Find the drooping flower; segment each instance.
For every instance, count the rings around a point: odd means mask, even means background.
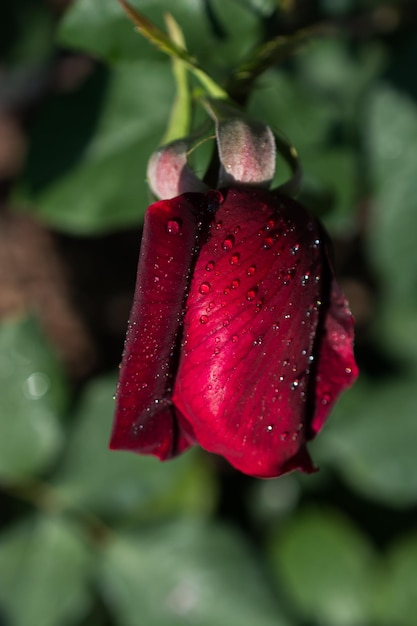
[[[182,191],[180,179],[197,192],[185,193],[155,203],[147,209],[134,299],[118,385],[115,423],[111,443],[112,449],[126,449],[168,460],[195,444],[224,457],[240,471],[258,477],[275,477],[292,470],[315,471],[305,444],[319,432],[340,392],[352,384],[358,373],[353,353],[353,320],[344,297],[334,277],[326,235],[316,220],[296,201],[279,193],[262,188],[262,181],[227,180],[228,186],[207,192],[192,184],[179,151],[175,151],[177,191]],[[153,171],[164,172],[168,152],[163,151],[152,165]],[[237,149],[239,172],[244,171],[254,154],[245,135],[250,154],[243,165]],[[262,177],[263,167],[257,163],[257,176]],[[221,158],[225,164],[231,152]]]

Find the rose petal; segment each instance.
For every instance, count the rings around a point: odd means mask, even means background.
[[[209,239],[199,253],[187,301],[181,357],[172,399],[198,442],[208,450],[224,456],[230,463],[243,472],[260,477],[272,477],[294,469],[310,472],[314,469],[305,447],[313,408],[308,396],[309,378],[323,289],[321,277],[328,274],[327,258],[320,242],[320,230],[316,223],[296,201],[255,188],[228,190],[225,202],[218,211],[210,228]]]
[[[206,202],[206,196],[199,194],[185,194],[171,200],[158,202],[150,206],[146,212],[134,300],[130,318],[117,391],[115,421],[110,445],[111,449],[127,449],[142,453],[153,454],[163,459],[174,455],[190,445],[179,430],[170,396],[178,358],[176,346],[181,326],[187,288],[198,229],[197,222],[200,209]]]
[[[351,386],[359,374],[353,351],[353,342],[354,338],[353,319],[346,300],[334,277],[331,285],[330,304],[325,317],[322,334],[319,338],[315,387],[316,406],[309,437],[313,438],[321,429],[330,411],[341,391]]]

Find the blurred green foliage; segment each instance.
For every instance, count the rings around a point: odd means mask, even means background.
[[[322,471],[311,477],[288,476],[268,483],[243,477],[197,449],[168,464],[106,449],[111,426],[117,364],[79,382],[66,369],[32,311],[17,312],[0,323],[0,506],[5,515],[0,525],[0,623],[9,626],[124,626],[213,625],[244,626],[414,626],[417,609],[417,223],[417,30],[412,3],[386,0],[323,0],[312,3],[278,0],[135,0],[134,5],[163,29],[163,14],[170,10],[183,29],[189,50],[209,73],[227,87],[239,65],[262,43],[298,28],[331,22],[337,28],[328,36],[314,38],[278,66],[272,65],[253,85],[245,100],[249,111],[290,138],[301,156],[304,178],[300,196],[324,222],[334,238],[337,264],[358,323],[357,345],[361,379],[342,397],[322,434],[310,448]],[[80,243],[131,229],[140,227],[149,198],[145,177],[147,160],[164,133],[175,91],[169,60],[134,32],[116,0],[74,0],[60,16],[54,2],[20,1],[0,8],[0,52],[10,74],[1,95],[6,105],[20,111],[23,98],[35,99],[26,128],[30,139],[24,169],[11,183],[12,204],[20,214],[37,218],[46,229]],[[35,94],[46,84],[45,73],[61,54],[87,62],[85,73],[69,84]],[[276,182],[286,179],[285,164],[280,165]],[[113,259],[116,274],[121,260]]]

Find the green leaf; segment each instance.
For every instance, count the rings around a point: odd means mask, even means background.
[[[248,108],[254,117],[283,132],[298,151],[303,160],[306,153],[317,152],[318,145],[323,142],[339,115],[339,111],[336,105],[329,100],[323,101],[306,89],[302,82],[282,71],[269,70],[258,83],[249,100]]]
[[[120,65],[111,72],[102,96],[100,113],[92,137],[85,136],[85,147],[79,146],[77,156],[73,147],[75,129],[79,123],[80,107],[65,108],[67,117],[56,115],[62,110],[63,102],[56,101],[46,108],[43,117],[39,120],[19,195],[19,202],[34,204],[31,211],[44,221],[58,229],[79,234],[95,234],[127,226],[141,221],[148,202],[149,194],[145,180],[148,158],[158,146],[164,131],[173,95],[173,83],[168,64],[139,62],[130,64]],[[73,162],[63,163],[62,171],[57,171],[52,179],[49,174],[54,144],[65,155],[67,145],[74,153]],[[55,134],[51,132],[50,120],[54,117],[60,119]],[[83,127],[82,133],[92,133]]]
[[[242,3],[226,2],[216,0],[210,3],[211,12],[207,11],[206,3],[201,0],[176,0],[175,3],[168,0],[132,0],[131,4],[159,28],[164,29],[163,18],[164,12],[170,12],[183,30],[188,50],[210,74],[221,68],[233,66],[243,55],[248,53],[260,34],[261,23],[260,16]],[[79,48],[112,62],[129,61],[140,59],[162,59],[161,54],[135,31],[116,0],[77,0],[72,3],[61,24],[60,33],[60,42],[65,45]],[[211,21],[215,23],[217,33],[214,31]]]
[[[386,562],[381,576],[380,585],[376,588],[377,623],[388,626],[395,624],[399,626],[414,626],[417,609],[417,599],[415,582],[417,578],[417,534],[415,533],[399,540],[391,546],[386,557]]]
[[[353,388],[344,394],[336,406],[328,423],[316,441],[311,445],[312,453],[318,464],[330,464],[338,469],[346,482],[352,486],[355,490],[373,500],[381,501],[389,506],[406,506],[417,502],[417,457],[416,452],[417,430],[417,386],[411,370],[407,376],[398,379],[394,378],[373,381],[367,380],[363,374]]]
[[[215,624],[233,626],[283,626],[288,623],[282,616],[279,606],[252,553],[238,535],[223,528],[202,524],[180,523],[149,530],[136,537],[126,535],[118,537],[106,547],[102,564],[102,578],[101,583],[103,596],[111,605],[121,626],[137,626],[138,620],[147,626],[194,626],[211,626]]]
[[[74,525],[58,517],[43,516],[34,518],[8,530],[0,536],[0,611],[6,618],[6,623],[15,626],[25,626],[38,624],[44,626],[54,626],[75,623],[84,616],[90,605],[90,592],[88,588],[88,581],[90,577],[91,555],[78,530]]]
[[[67,452],[55,479],[55,486],[68,503],[80,505],[101,515],[117,517],[135,516],[141,518],[156,517],[181,512],[205,514],[212,510],[217,495],[212,475],[202,456],[195,451],[191,451],[168,463],[162,463],[153,457],[136,455],[129,452],[117,452],[108,450],[114,407],[113,397],[116,387],[116,379],[112,376],[99,379],[90,384],[82,400],[78,413],[74,417],[74,428],[69,440]]]
[[[384,55],[380,47],[369,43],[360,47],[354,53],[349,40],[340,35],[336,38],[328,37],[313,41],[305,52],[297,56],[297,63],[301,78],[310,91],[314,91],[334,101],[347,113],[354,114],[358,103],[358,98],[368,89],[371,82],[381,70],[384,64]]]
[[[364,131],[367,141],[370,164],[374,187],[374,198],[368,230],[370,254],[382,281],[386,296],[397,306],[403,309],[411,306],[417,313],[417,248],[415,244],[415,233],[417,229],[417,105],[415,101],[388,84],[381,84],[374,89],[368,101],[367,112],[364,122]]]
[[[0,477],[4,480],[17,480],[44,469],[56,456],[62,445],[62,432],[60,424],[67,402],[67,392],[59,364],[33,319],[3,321],[0,327],[0,382],[1,386],[0,403]]]
[[[370,548],[364,539],[350,523],[331,510],[318,510],[306,510],[292,519],[284,530],[275,534],[270,545],[272,562],[279,582],[287,592],[295,610],[308,621],[316,622],[322,626],[355,626],[368,623],[373,581],[373,560]]]

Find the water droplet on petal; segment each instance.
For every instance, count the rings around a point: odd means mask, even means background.
[[[233,335],[231,338],[232,342],[235,343],[238,341],[238,337],[237,335]]]
[[[271,237],[265,237],[263,244],[263,248],[265,249],[269,249],[273,246],[274,242],[274,239]]]
[[[217,223],[216,221],[215,228],[216,230],[220,230],[221,229],[223,224],[222,225],[222,221],[218,221]]]
[[[167,226],[166,229],[169,234],[173,234],[175,235],[180,233],[181,227],[181,220],[177,219],[172,219],[167,222]]]
[[[214,269],[215,263],[214,261],[211,261],[207,263],[206,267],[206,271],[212,271]]]
[[[199,290],[201,294],[207,294],[211,290],[211,286],[210,283],[206,282],[204,282],[200,285]]]
[[[291,253],[292,255],[296,255],[300,248],[300,243],[299,245],[298,243],[291,247]]]
[[[237,253],[236,253],[232,255],[230,259],[230,264],[234,265],[239,263],[240,255]]]
[[[294,379],[292,383],[291,384],[291,390],[295,390],[297,389],[299,385],[299,381],[298,379]]]
[[[208,316],[206,315],[202,315],[200,318],[200,323],[202,324],[206,324],[208,321]]]
[[[232,281],[231,286],[232,289],[236,289],[240,284],[240,280],[236,278]]]
[[[324,394],[321,401],[322,405],[326,405],[330,402],[331,398],[332,397],[328,394]]]
[[[285,442],[288,438],[289,433],[288,432],[285,432],[281,433],[280,437],[281,441]]]
[[[301,282],[302,286],[306,286],[309,280],[310,276],[310,272],[307,271],[302,277]]]
[[[256,267],[257,266],[253,265],[249,267],[247,271],[248,276],[249,276],[253,275],[256,271]]]
[[[246,296],[247,300],[252,301],[256,297],[258,290],[258,288],[257,287],[253,287],[247,291]]]
[[[273,429],[273,425],[269,425],[266,427],[266,431],[271,432]]]
[[[223,249],[226,250],[230,250],[233,248],[235,239],[233,235],[230,235],[224,239],[223,244]]]

